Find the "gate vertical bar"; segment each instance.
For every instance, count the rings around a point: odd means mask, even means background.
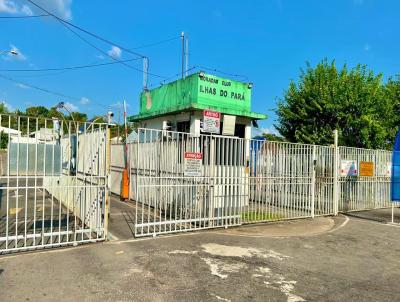
[[[314,144],[313,146],[312,161],[311,166],[312,164],[311,189],[310,187],[311,192],[311,217],[314,218],[315,212],[315,190],[316,172],[316,147]]]
[[[339,159],[338,138],[338,130],[334,130],[333,132],[334,138],[334,154],[333,181],[333,204],[334,210],[333,208],[334,215],[338,215],[339,195],[339,186],[338,171]]]
[[[111,181],[110,162],[111,158],[110,153],[111,153],[110,134],[110,124],[106,124],[106,137],[105,146],[106,156],[105,171],[106,175],[105,194],[105,200],[104,221],[104,237],[107,241],[109,239],[108,237],[109,233],[108,232],[109,216],[110,198],[109,194],[110,190]]]

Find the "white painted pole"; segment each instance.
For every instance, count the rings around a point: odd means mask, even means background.
[[[314,144],[313,148],[312,163],[312,169],[311,188],[311,217],[314,218],[315,214],[315,190],[316,172],[316,147]]]
[[[338,130],[334,130],[333,132],[334,138],[334,158],[333,163],[334,161],[333,174],[333,197],[334,215],[338,215],[339,191],[339,187],[338,170],[339,160],[338,139]]]

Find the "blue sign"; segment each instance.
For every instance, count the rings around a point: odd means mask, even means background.
[[[400,201],[400,130],[399,130],[396,136],[393,152],[392,165],[391,189],[391,199],[394,203]]]

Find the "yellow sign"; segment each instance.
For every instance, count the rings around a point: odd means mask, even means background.
[[[359,176],[363,177],[370,177],[374,176],[374,163],[372,162],[366,162],[362,161],[360,162],[359,171]]]

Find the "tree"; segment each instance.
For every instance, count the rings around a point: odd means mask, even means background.
[[[4,114],[8,113],[8,109],[5,103],[3,102],[1,103],[0,104],[0,114]]]
[[[7,134],[2,131],[0,133],[0,149],[7,149],[9,140],[9,138],[8,134]]]
[[[339,129],[339,143],[342,145],[367,148],[388,148],[391,144],[393,132],[388,126],[387,118],[384,114],[390,112],[389,101],[385,99],[385,88],[382,82],[382,74],[375,74],[364,65],[358,65],[349,71],[346,65],[338,70],[334,61],[330,63],[325,59],[314,68],[307,64],[306,70],[301,72],[298,83],[291,82],[283,97],[279,102],[277,112],[278,122],[275,126],[283,137],[292,142],[309,143],[326,145],[333,143],[332,134],[334,129]]]
[[[273,141],[284,142],[285,140],[285,138],[272,133],[263,133],[262,137],[263,137],[268,141]]]
[[[43,117],[47,116],[47,115],[49,111],[46,107],[42,106],[32,106],[34,107],[30,107],[26,108],[26,110],[25,114],[28,116],[33,117]]]
[[[73,121],[74,120],[77,122],[86,122],[88,120],[87,115],[88,114],[77,112],[72,112],[70,116],[67,117],[67,118],[72,120],[72,116],[73,117]]]
[[[387,110],[383,111],[383,109],[380,113],[386,123],[388,131],[391,131],[390,138],[394,139],[396,133],[399,128],[400,124],[400,76],[396,77],[390,77],[385,87],[384,98],[387,103],[387,107],[386,105]]]

